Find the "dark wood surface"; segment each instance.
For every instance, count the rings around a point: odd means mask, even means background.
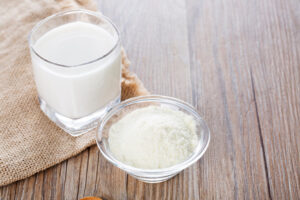
[[[184,100],[194,105],[209,125],[211,132],[211,143],[206,153],[201,160],[169,181],[158,184],[148,184],[137,181],[107,162],[95,146],[88,149],[79,155],[24,180],[0,188],[0,199],[77,199],[87,196],[97,196],[109,199],[300,199],[300,4],[299,0],[253,0],[249,1],[233,0],[168,0],[164,1],[152,0],[111,1],[107,0],[99,0],[99,9],[116,23],[122,33],[122,42],[132,63],[131,69],[136,72],[151,93],[173,96]]]

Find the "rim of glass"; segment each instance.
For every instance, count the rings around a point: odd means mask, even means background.
[[[203,155],[206,151],[209,145],[210,141],[210,131],[206,123],[198,113],[195,108],[191,105],[179,99],[171,97],[159,95],[147,95],[145,96],[135,97],[124,101],[112,107],[109,112],[105,115],[98,125],[96,133],[96,142],[99,149],[103,156],[110,162],[117,167],[129,173],[136,175],[142,176],[161,177],[161,176],[176,173],[188,167],[198,161]],[[98,135],[102,136],[103,129],[110,118],[118,112],[123,108],[127,106],[143,102],[149,102],[168,103],[178,107],[186,111],[196,118],[197,122],[199,122],[202,129],[203,129],[204,139],[204,145],[200,148],[199,152],[194,153],[191,157],[186,160],[182,162],[167,168],[157,169],[144,169],[133,167],[122,162],[113,157],[113,155],[109,155],[104,152],[102,148],[101,141],[97,140],[99,139]]]
[[[28,40],[29,46],[33,53],[46,62],[62,67],[69,67],[67,68],[73,67],[77,67],[89,64],[101,60],[105,58],[109,55],[119,46],[120,42],[120,33],[118,29],[111,19],[110,19],[99,12],[92,11],[83,9],[77,9],[75,10],[71,10],[59,12],[49,16],[36,23],[30,32],[28,36]],[[113,28],[116,32],[117,36],[117,41],[116,41],[114,46],[105,54],[97,58],[90,61],[74,65],[67,65],[54,62],[40,55],[34,48],[32,42],[32,36],[39,27],[47,22],[52,19],[58,17],[69,14],[73,14],[74,13],[82,13],[103,19],[109,23]]]

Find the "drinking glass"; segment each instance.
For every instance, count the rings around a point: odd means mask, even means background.
[[[93,128],[97,125],[97,121],[106,113],[111,106],[120,102],[121,86],[121,52],[119,32],[115,25],[106,17],[99,13],[85,10],[73,10],[55,14],[44,19],[36,24],[29,35],[29,44],[33,70],[34,77],[38,93],[38,97],[41,109],[49,119],[72,136],[77,136],[86,132]],[[48,32],[58,27],[73,22],[82,22],[92,24],[105,30],[112,36],[114,43],[113,47],[103,55],[95,59],[82,63],[77,63],[73,65],[66,65],[63,63],[58,63],[42,55],[36,47],[36,42]]]

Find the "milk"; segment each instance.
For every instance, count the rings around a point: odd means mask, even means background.
[[[120,97],[120,85],[121,63],[120,46],[109,53],[117,43],[117,39],[112,37],[105,29],[95,25],[83,22],[72,22],[55,28],[46,33],[36,41],[33,49],[43,58],[51,62],[47,62],[32,52],[32,60],[35,80],[39,96],[43,100],[54,110],[58,113],[66,117],[74,119],[83,117],[95,112],[103,108],[109,103]],[[89,64],[83,64],[89,62]]]

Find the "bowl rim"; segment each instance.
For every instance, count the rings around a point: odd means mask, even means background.
[[[130,174],[134,174],[136,176],[157,177],[166,176],[170,174],[177,173],[190,166],[199,160],[203,156],[207,149],[209,145],[210,141],[210,131],[206,123],[193,106],[179,99],[172,97],[160,95],[147,95],[145,96],[140,96],[131,98],[124,101],[111,107],[107,113],[98,124],[96,131],[96,142],[99,149],[102,155],[111,163],[115,166],[125,171]],[[147,169],[137,168],[126,164],[116,159],[113,155],[109,155],[104,151],[102,143],[102,137],[103,129],[111,117],[127,106],[142,102],[149,102],[168,103],[183,109],[193,116],[200,124],[203,131],[204,136],[206,139],[203,144],[199,152],[197,152],[192,155],[187,159],[170,167],[158,169]]]

